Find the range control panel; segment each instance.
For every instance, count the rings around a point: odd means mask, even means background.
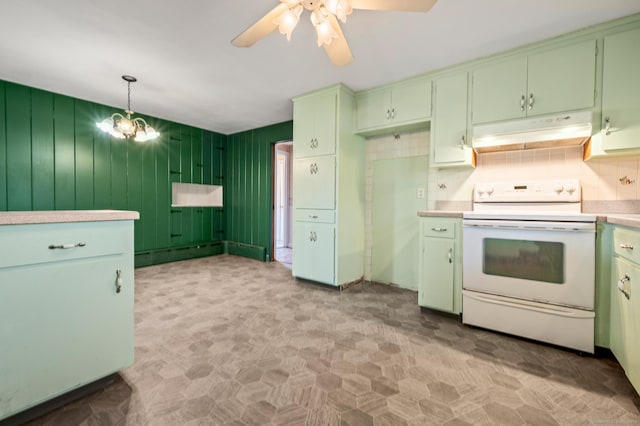
[[[477,183],[474,188],[473,195],[473,200],[475,203],[482,202],[505,203],[525,203],[548,202],[559,203],[566,202],[568,203],[581,201],[581,188],[579,179],[564,179],[562,180],[540,180],[509,182],[497,182]]]

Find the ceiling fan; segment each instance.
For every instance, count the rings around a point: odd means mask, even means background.
[[[428,12],[438,0],[280,0],[280,4],[273,9],[242,33],[232,40],[232,44],[238,47],[250,47],[259,40],[278,28],[280,33],[286,35],[289,41],[292,32],[296,26],[302,13],[305,9],[311,12],[311,21],[316,30],[318,46],[323,46],[332,63],[337,66],[343,66],[352,62],[353,56],[339,24],[338,19],[345,23],[348,15],[352,13],[353,9],[374,10]]]

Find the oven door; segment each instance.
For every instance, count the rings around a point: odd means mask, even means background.
[[[593,309],[594,305],[595,270],[595,223],[518,221],[498,220],[464,220],[463,225],[463,287],[469,290],[586,309]]]

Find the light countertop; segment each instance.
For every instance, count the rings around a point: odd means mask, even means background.
[[[598,215],[598,220],[601,221],[613,224],[627,226],[631,227],[640,228],[640,214],[609,214],[603,217],[606,220],[601,220],[602,216]]]
[[[135,211],[113,210],[62,210],[58,211],[22,211],[0,212],[0,225],[38,224],[55,223],[84,222],[104,221],[125,220],[134,220],[139,219],[140,215]]]
[[[443,210],[420,210],[416,213],[421,217],[442,217],[459,218],[463,218],[463,211]]]

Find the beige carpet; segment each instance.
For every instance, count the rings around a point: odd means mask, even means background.
[[[34,421],[34,425],[258,425],[269,424],[296,425],[473,425],[640,424],[640,399],[615,361],[581,356],[568,351],[461,325],[458,319],[419,310],[416,293],[376,284],[357,285],[343,292],[291,278],[291,271],[275,261],[269,264],[227,255],[149,267],[136,270],[136,360],[133,366],[121,372],[121,379],[110,387]]]

